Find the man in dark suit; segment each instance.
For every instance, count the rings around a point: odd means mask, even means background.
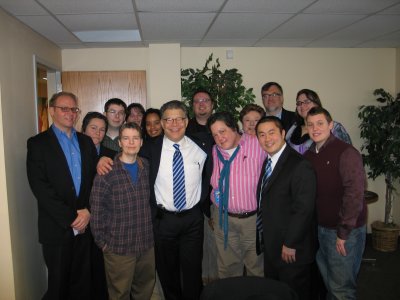
[[[202,272],[201,268],[203,249],[203,225],[204,219],[202,205],[207,197],[212,164],[209,155],[212,145],[208,143],[207,137],[198,134],[191,139],[184,134],[188,123],[186,107],[181,101],[174,100],[166,103],[161,107],[162,119],[161,123],[164,130],[164,136],[160,136],[148,147],[144,146],[141,151],[142,155],[148,158],[150,163],[150,175],[151,201],[155,239],[156,266],[166,299],[198,299],[202,288]],[[185,203],[183,208],[178,208],[175,201],[173,157],[178,147],[183,159]]]
[[[88,137],[75,131],[73,127],[80,111],[77,105],[77,97],[71,93],[61,92],[53,95],[49,103],[49,112],[53,120],[53,125],[46,131],[27,140],[27,174],[30,186],[38,202],[38,219],[39,241],[42,245],[43,256],[48,270],[48,290],[42,299],[90,299],[90,250],[91,240],[88,226],[90,218],[88,203],[97,160],[97,153],[92,140]]]
[[[282,86],[275,82],[269,82],[264,84],[261,89],[261,93],[263,104],[265,108],[267,116],[276,116],[282,121],[285,132],[288,131],[295,121],[295,113],[287,110],[283,108],[284,98]]]
[[[285,143],[285,132],[281,121],[276,117],[264,117],[258,123],[256,129],[258,139],[261,146],[268,154],[260,178],[257,191],[259,198],[259,210],[257,228],[262,235],[257,234],[260,250],[264,250],[264,273],[266,277],[279,280],[285,282],[296,291],[300,299],[310,300],[311,266],[315,258],[316,246],[316,230],[314,214],[316,191],[316,179],[311,164]],[[259,226],[259,221],[262,221],[262,226]]]

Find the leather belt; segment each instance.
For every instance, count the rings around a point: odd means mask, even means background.
[[[158,211],[162,214],[166,214],[179,216],[183,216],[187,214],[192,211],[192,210],[198,206],[199,205],[196,205],[193,207],[189,209],[180,211],[170,211],[166,209],[165,208],[165,207],[161,205],[157,205],[157,207]]]
[[[241,219],[243,218],[247,218],[252,216],[256,214],[257,213],[256,209],[255,211],[246,212],[238,213],[234,213],[228,212],[228,216]]]

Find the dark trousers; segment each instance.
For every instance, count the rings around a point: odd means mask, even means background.
[[[166,300],[199,299],[202,288],[202,266],[204,217],[198,205],[188,211],[178,214],[174,214],[159,210],[156,218],[154,222],[156,267]]]
[[[287,264],[283,262],[276,262],[269,259],[264,254],[264,271],[265,277],[281,281],[286,283],[297,293],[299,300],[311,300],[311,286],[312,264]]]
[[[107,284],[105,272],[104,260],[103,255],[103,251],[95,244],[92,239],[91,248],[91,259],[92,267],[91,265],[92,281],[92,299],[99,300],[109,300],[108,293]]]
[[[43,298],[45,300],[54,300],[91,299],[90,289],[91,291],[91,263],[90,259],[91,243],[91,237],[89,231],[83,234],[75,236],[72,240],[61,245],[45,244],[42,245],[43,256],[48,270],[48,289]]]

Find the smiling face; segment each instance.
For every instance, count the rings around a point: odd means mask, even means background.
[[[162,134],[162,131],[161,120],[158,114],[156,113],[150,113],[146,115],[145,126],[147,134],[151,137],[156,137]]]
[[[59,96],[56,100],[53,106],[49,106],[49,112],[53,120],[54,125],[59,129],[65,132],[69,133],[75,124],[78,117],[78,112],[72,112],[70,108],[67,112],[63,112],[60,107],[75,108],[78,106],[74,99],[70,97],[65,95],[66,96]]]
[[[105,135],[106,131],[106,124],[104,120],[97,118],[92,118],[88,124],[84,133],[85,134],[92,138],[94,144],[97,146],[101,143]]]
[[[262,116],[259,112],[255,111],[249,111],[245,116],[244,114],[242,121],[243,127],[243,131],[248,134],[252,135],[256,135],[255,128],[258,122],[262,117]]]
[[[213,103],[211,99],[207,93],[199,92],[193,96],[193,109],[194,115],[198,118],[208,118],[211,116],[213,108]]]
[[[259,124],[257,130],[257,134],[258,140],[262,148],[271,156],[275,154],[281,150],[285,143],[285,130],[279,128],[273,121],[270,121]]]
[[[188,124],[188,120],[186,115],[184,111],[180,109],[166,109],[162,116],[161,124],[164,131],[165,136],[169,139],[174,142],[178,142],[184,137],[186,128]]]
[[[306,118],[308,111],[312,108],[317,106],[317,104],[316,104],[309,99],[307,97],[305,94],[300,94],[297,99],[296,102],[296,108],[299,115],[300,116],[304,119]]]
[[[124,122],[125,120],[125,110],[123,106],[115,104],[111,104],[108,108],[107,112],[105,112],[108,121],[109,127],[116,129],[119,129]]]
[[[142,121],[143,115],[139,108],[134,107],[134,108],[131,109],[127,118],[126,123],[131,122],[135,123],[140,126]]]
[[[131,157],[129,158],[136,157],[136,156],[140,149],[142,145],[142,139],[139,132],[135,129],[131,128],[125,128],[121,132],[119,140],[119,144],[121,148],[122,153],[122,157],[124,158]]]
[[[331,133],[331,131],[333,127],[333,121],[329,122],[328,121],[325,115],[321,113],[322,114],[317,114],[312,116],[310,115],[307,117],[306,122],[308,133],[311,139],[315,142],[318,149],[324,144],[329,137]]]
[[[283,106],[284,99],[283,96],[282,92],[277,86],[273,85],[271,86],[270,86],[268,90],[264,91],[262,91],[262,98],[264,106],[268,115],[275,115],[279,113]]]
[[[222,149],[225,150],[229,150],[234,148],[238,146],[241,137],[237,131],[229,127],[222,121],[215,121],[210,127],[211,132],[216,144]]]

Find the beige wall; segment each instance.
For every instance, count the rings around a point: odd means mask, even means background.
[[[400,88],[400,49],[312,49],[280,48],[232,48],[235,59],[225,60],[226,48],[181,48],[176,45],[154,45],[149,48],[124,48],[69,50],[61,50],[0,10],[0,87],[0,150],[0,195],[0,238],[4,241],[0,253],[0,299],[38,299],[45,288],[46,275],[37,238],[36,222],[37,216],[36,202],[29,189],[25,173],[26,139],[35,134],[33,71],[32,57],[34,53],[44,60],[67,71],[78,70],[146,70],[149,87],[148,94],[152,95],[150,101],[151,106],[158,107],[169,98],[176,98],[180,90],[180,79],[178,70],[182,68],[195,67],[201,68],[210,52],[219,57],[223,68],[236,67],[243,74],[245,86],[253,88],[257,97],[256,102],[261,103],[259,92],[260,86],[265,82],[273,80],[281,83],[285,91],[285,106],[290,109],[294,109],[294,98],[297,90],[307,87],[315,90],[319,93],[326,108],[331,111],[335,119],[343,123],[349,132],[356,147],[360,147],[357,112],[359,105],[375,103],[371,94],[374,88],[382,87],[393,93]],[[381,200],[377,203],[370,206],[370,220],[383,219],[384,195],[384,183],[381,177],[378,181],[369,183],[369,189],[378,192]],[[170,76],[167,81],[162,79]]]
[[[0,254],[0,299],[40,299],[46,287],[46,273],[37,236],[37,212],[36,201],[31,192],[27,180],[25,166],[27,138],[35,134],[34,81],[33,54],[54,65],[61,66],[61,52],[58,47],[38,35],[0,9],[0,67],[1,103],[0,150],[0,238],[2,242]],[[11,256],[10,246],[12,250]]]

